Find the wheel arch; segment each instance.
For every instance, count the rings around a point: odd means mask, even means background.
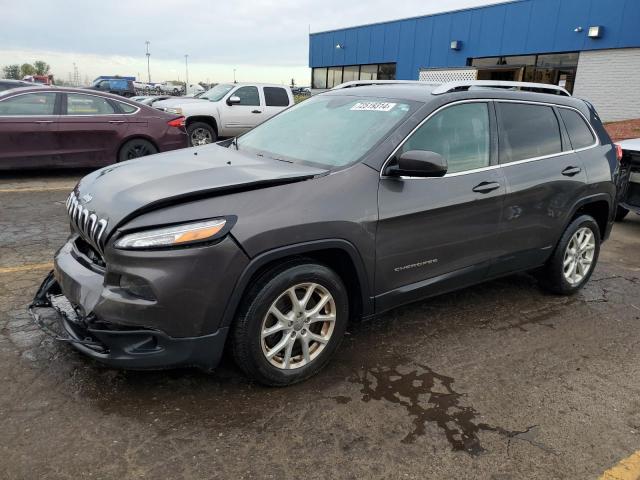
[[[613,220],[614,212],[612,208],[613,203],[610,196],[606,193],[602,193],[583,198],[575,205],[564,227],[563,231],[574,220],[581,215],[586,214],[593,217],[599,227],[601,240],[607,240],[610,230],[610,225]]]
[[[218,126],[217,121],[214,116],[206,115],[197,115],[193,116],[187,116],[185,128],[188,128],[191,123],[198,122],[202,122],[207,124],[211,126],[214,130],[217,136],[219,136],[219,130]]]
[[[263,273],[287,260],[299,258],[304,259],[311,259],[332,269],[340,276],[348,290],[350,302],[350,314],[351,318],[373,314],[373,299],[370,295],[370,287],[363,261],[354,245],[350,242],[340,239],[333,239],[302,243],[279,248],[265,252],[252,259],[239,278],[229,300],[220,327],[227,327],[233,323],[243,298],[255,279]]]

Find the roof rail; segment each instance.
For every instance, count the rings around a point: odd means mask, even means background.
[[[544,90],[549,93],[558,94],[566,96],[572,95],[564,88],[555,85],[526,82],[504,81],[482,80],[471,80],[469,81],[454,81],[441,84],[431,92],[434,95],[440,95],[458,90],[471,89],[475,87],[482,88],[495,88],[529,90]]]
[[[340,89],[357,87],[361,86],[378,85],[401,84],[409,84],[427,86],[438,86],[442,84],[438,83],[431,83],[422,81],[402,80],[358,80],[354,81],[350,81],[342,83],[332,88],[332,90]]]

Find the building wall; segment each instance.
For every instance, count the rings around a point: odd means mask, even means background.
[[[465,66],[468,58],[479,57],[577,51],[619,48],[640,47],[640,0],[518,0],[501,4],[319,33],[310,34],[309,65],[313,67],[384,63],[397,63],[397,79],[417,79],[420,68],[432,68]],[[589,39],[586,32],[591,24],[604,26],[604,36],[599,39]],[[450,49],[451,40],[462,41],[462,47],[458,52]],[[584,29],[580,32],[573,31],[579,26]],[[336,49],[337,43],[345,47]]]
[[[640,118],[640,48],[629,49],[590,51],[581,52],[579,60],[574,91],[574,96],[589,100],[596,108],[603,121],[614,121]]]

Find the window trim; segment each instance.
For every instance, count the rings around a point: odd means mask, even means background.
[[[5,118],[24,118],[47,117],[61,117],[60,111],[62,107],[62,98],[60,92],[48,90],[44,91],[38,91],[30,90],[32,91],[22,92],[0,99],[0,103],[20,96],[32,94],[43,93],[49,93],[55,95],[54,106],[54,114],[32,115],[0,115],[0,119]]]
[[[601,146],[600,139],[592,125],[581,111],[573,107],[546,102],[540,102],[523,100],[488,98],[483,99],[471,99],[455,101],[441,106],[432,112],[420,122],[417,126],[412,129],[391,153],[383,163],[379,175],[379,179],[390,179],[399,178],[405,180],[432,180],[452,177],[470,174],[502,168],[508,166],[521,164],[551,158],[563,156],[580,152]],[[399,177],[386,175],[384,173],[390,162],[395,156],[398,151],[411,136],[425,123],[442,110],[450,106],[467,103],[498,103],[498,102],[527,104],[548,106],[558,108],[563,108],[575,111],[585,120],[596,140],[593,145],[579,149],[574,149],[550,155],[530,158],[502,164],[498,163],[486,167],[449,174],[446,174],[442,177],[424,177],[402,176]]]
[[[84,118],[93,116],[94,117],[109,117],[117,115],[122,116],[129,116],[137,114],[142,109],[139,107],[120,100],[114,100],[113,103],[111,98],[90,93],[80,92],[65,91],[59,92],[61,96],[60,117],[82,117]],[[93,114],[89,115],[71,114],[66,113],[67,111],[67,94],[80,95],[86,95],[100,98],[106,101],[114,107],[114,113],[108,114]],[[127,103],[129,105],[137,109],[131,113],[125,113],[118,107],[117,102]]]

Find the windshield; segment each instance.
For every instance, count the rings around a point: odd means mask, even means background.
[[[245,149],[277,159],[307,162],[331,168],[346,166],[359,160],[374,146],[388,135],[413,109],[415,102],[348,96],[319,96],[304,101],[276,116],[237,139],[238,149]]]
[[[222,99],[226,95],[224,94],[228,93],[235,85],[221,84],[212,88],[200,96],[199,98],[208,100],[213,101],[218,101]]]

